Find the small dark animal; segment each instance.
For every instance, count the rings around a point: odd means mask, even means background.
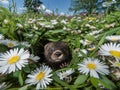
[[[64,66],[64,62],[66,66],[69,62],[70,64],[71,58],[71,56],[69,48],[67,44],[63,42],[51,42],[49,43],[44,46],[44,50],[45,62],[50,66],[54,68],[60,68],[62,64],[62,66]]]

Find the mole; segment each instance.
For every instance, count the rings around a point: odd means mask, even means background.
[[[70,62],[72,58],[69,47],[68,46],[65,42],[60,41],[58,42],[50,42],[45,45],[44,48],[45,63],[54,68],[61,68],[67,66]]]

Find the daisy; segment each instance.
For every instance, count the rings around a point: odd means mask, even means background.
[[[93,35],[98,34],[103,31],[102,28],[101,30],[97,30],[93,31],[87,35]]]
[[[43,65],[41,67],[36,69],[37,70],[32,71],[31,74],[28,75],[27,77],[28,77],[25,82],[27,83],[25,84],[33,85],[38,84],[36,86],[36,90],[43,89],[47,87],[47,85],[49,85],[52,80],[51,78],[52,74],[51,75],[52,69],[50,67]]]
[[[32,24],[36,22],[36,19],[34,19],[30,18],[28,21],[29,24]]]
[[[108,43],[103,45],[100,47],[100,55],[109,56],[113,56],[117,58],[120,58],[120,44],[112,43]]]
[[[41,58],[38,56],[34,56],[36,55],[31,54],[29,58],[29,59],[34,61],[37,62],[39,62],[37,61]]]
[[[26,47],[30,47],[31,46],[29,42],[25,41],[21,42],[19,44]]]
[[[120,41],[120,36],[112,35],[114,36],[106,36],[106,40],[111,41]]]
[[[20,28],[23,28],[23,25],[19,23],[18,22],[16,26]]]
[[[84,56],[83,55],[88,53],[86,49],[81,49],[79,53],[78,51],[78,57]]]
[[[11,40],[7,39],[5,40],[1,40],[1,44],[3,44],[10,48],[12,48],[18,45],[18,42],[16,41]]]
[[[96,47],[94,46],[90,46],[92,47],[87,48],[87,50],[91,51],[95,50]]]
[[[7,73],[15,72],[17,70],[21,70],[22,68],[23,66],[24,68],[27,63],[28,65],[28,59],[30,55],[28,51],[23,49],[23,48],[20,49],[16,48],[14,49],[12,49],[4,53],[1,53],[0,56],[0,73],[4,74]]]
[[[117,58],[116,61],[113,61],[109,60],[109,61],[112,65],[111,66],[120,68],[120,62]]]
[[[0,34],[0,40],[4,39],[4,35],[2,34]]]
[[[9,20],[6,19],[5,18],[3,22],[6,24],[8,24]]]
[[[80,43],[84,45],[89,45],[93,42],[86,39],[84,40],[80,40]]]
[[[74,73],[74,69],[68,69],[70,70],[65,70],[67,71],[60,72],[57,74],[61,80],[62,80],[68,77],[73,73]]]
[[[60,24],[61,23],[66,25],[67,23],[67,21],[65,20],[61,20]]]
[[[102,62],[100,62],[100,60],[92,58],[88,58],[83,61],[83,62],[78,64],[78,68],[79,72],[80,72],[86,75],[90,74],[91,77],[99,78],[99,75],[97,74],[108,75],[109,73],[108,66],[107,66]]]
[[[57,20],[51,20],[51,23],[54,25],[58,24]]]
[[[35,25],[34,24],[33,29],[38,30],[39,28]]]

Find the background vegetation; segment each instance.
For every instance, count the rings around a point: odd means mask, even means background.
[[[120,78],[116,78],[118,77],[111,72],[117,69],[110,66],[112,65],[107,62],[109,61],[105,61],[110,67],[110,71],[111,73],[107,76],[101,76],[101,79],[98,79],[90,77],[86,75],[84,75],[78,72],[77,67],[78,62],[82,62],[84,58],[91,57],[93,57],[102,58],[97,54],[100,46],[105,43],[110,42],[105,39],[107,35],[108,36],[115,35],[120,35],[120,13],[116,7],[114,11],[110,9],[110,13],[105,14],[101,13],[93,14],[93,11],[98,9],[97,5],[94,4],[97,3],[98,5],[97,0],[89,0],[89,3],[87,2],[88,0],[73,0],[72,6],[71,6],[70,10],[73,10],[76,14],[81,9],[85,9],[85,11],[88,11],[87,15],[78,14],[70,16],[62,16],[53,14],[45,13],[37,13],[35,12],[39,12],[34,9],[33,10],[32,8],[33,12],[25,12],[21,14],[17,14],[12,12],[4,7],[0,7],[0,34],[4,35],[4,39],[8,39],[20,42],[26,41],[27,42],[32,46],[29,47],[21,46],[15,46],[19,48],[21,48],[22,47],[29,50],[32,54],[36,55],[41,57],[39,63],[33,63],[28,65],[20,71],[14,72],[10,74],[4,75],[0,74],[0,83],[4,82],[8,82],[9,83],[8,88],[7,90],[32,90],[36,88],[34,87],[30,87],[26,85],[25,84],[25,79],[27,74],[29,73],[40,64],[42,63],[43,48],[46,43],[51,42],[62,41],[67,42],[69,46],[72,54],[72,60],[70,64],[65,68],[60,69],[56,70],[53,70],[53,78],[54,82],[49,86],[48,85],[48,89],[52,90],[55,89],[68,89],[73,90],[77,89],[92,90],[96,89],[97,90],[102,90],[103,88],[108,90],[112,90],[119,89],[120,87]],[[75,71],[74,73],[73,73],[71,82],[64,81],[59,79],[56,74],[57,72],[69,69],[74,67]],[[2,53],[10,49],[12,49],[2,44],[0,44],[0,52]],[[28,9],[28,11],[31,10],[30,5],[32,4],[27,4],[29,0],[25,0],[25,5]],[[82,39],[84,43],[87,39],[90,43],[90,44],[81,43]],[[107,13],[107,9],[111,7],[113,4],[111,6],[103,8]],[[91,50],[88,49],[95,45],[95,49]],[[101,30],[101,32],[92,34],[94,31],[98,31]],[[84,49],[88,51],[85,53],[80,50]],[[108,57],[104,60],[112,59]],[[42,4],[43,3],[38,1],[37,3],[38,3]],[[81,56],[78,56],[80,52]],[[119,69],[119,73],[120,75],[120,71]],[[97,84],[101,84],[100,86]],[[118,5],[119,1],[117,4]]]

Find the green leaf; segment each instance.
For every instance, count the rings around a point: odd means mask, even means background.
[[[8,47],[4,45],[0,44],[0,52],[4,52],[9,49],[8,48]]]
[[[93,41],[95,40],[94,36],[90,35],[86,35],[88,36],[83,37],[88,40]]]
[[[83,90],[92,90],[92,89],[91,85],[90,87],[85,87],[85,89]]]
[[[98,81],[99,79],[91,77],[90,79],[93,86],[95,86],[97,89],[98,86],[99,81],[98,83]]]
[[[29,73],[30,73],[30,69],[29,65],[27,65],[23,68],[24,72]]]
[[[6,89],[9,90],[18,90],[18,88],[9,88],[11,89]]]
[[[19,78],[18,79],[21,86],[23,85],[23,81],[22,72],[19,73]]]
[[[61,85],[65,87],[69,88],[69,90],[75,90],[75,87],[70,86],[70,85],[63,81],[59,79],[59,76],[58,78],[55,74],[53,77],[53,80],[60,84]]]
[[[79,75],[75,81],[74,84],[78,85],[82,84],[87,80],[88,76],[86,75]]]
[[[58,38],[48,38],[49,41],[55,42],[61,40]]]
[[[17,71],[13,73],[13,76],[17,78],[18,78],[18,81],[22,87],[23,83],[22,71]]]
[[[105,87],[111,90],[116,90],[116,85],[106,77],[104,76],[100,76],[103,78],[98,81]]]
[[[98,45],[97,45],[95,50],[89,55],[92,56],[96,53],[96,52],[101,44],[104,42],[106,35],[105,33],[104,35],[98,43]]]
[[[17,90],[28,90],[28,85],[26,85],[24,86]]]
[[[17,71],[13,73],[13,77],[17,77],[18,79],[20,72],[21,71]]]
[[[62,29],[58,29],[56,30],[51,30],[46,33],[47,34],[53,34],[62,33],[66,33],[66,31]]]

